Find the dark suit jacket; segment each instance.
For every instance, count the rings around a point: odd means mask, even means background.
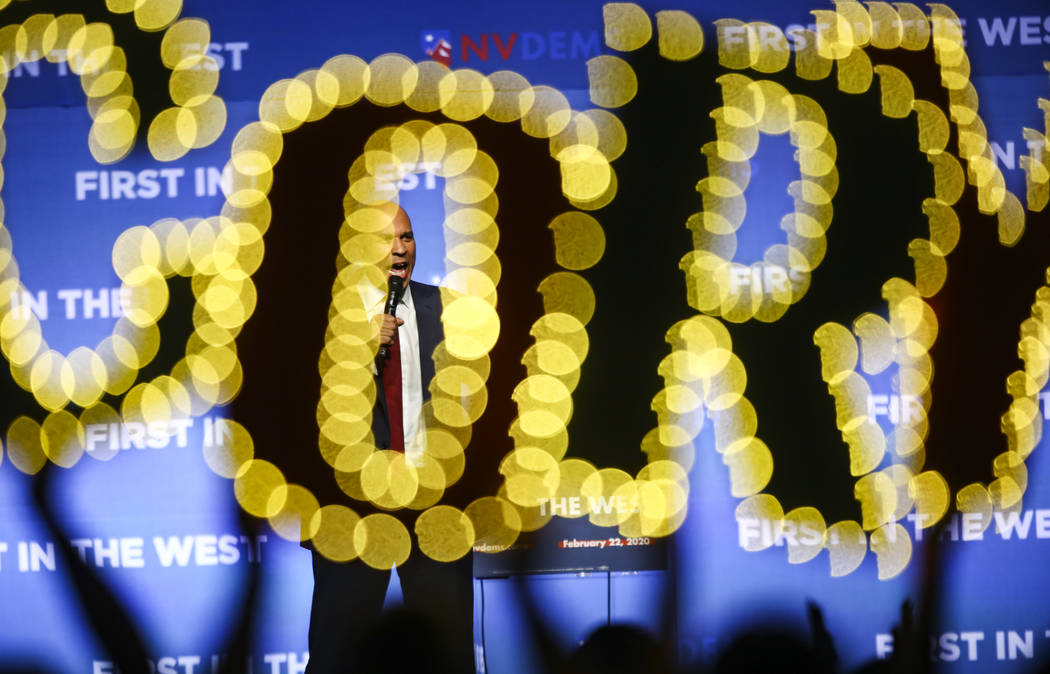
[[[439,288],[410,280],[410,288],[418,326],[422,393],[424,403],[430,398],[429,387],[435,373],[435,367],[432,355],[438,344],[444,339],[443,328],[440,320],[442,307]],[[387,449],[390,445],[390,428],[382,377],[376,376],[376,405],[373,411],[372,428],[377,449]]]

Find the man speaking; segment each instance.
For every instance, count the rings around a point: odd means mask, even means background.
[[[426,450],[426,431],[422,410],[435,369],[432,354],[443,338],[440,290],[436,287],[411,281],[416,255],[416,244],[409,215],[398,206],[392,217],[393,237],[388,269],[389,293],[385,296],[378,290],[363,302],[373,321],[379,322],[380,349],[375,366],[377,392],[372,424],[376,447],[404,453],[408,462],[419,465]],[[377,640],[372,628],[381,611],[392,571],[375,569],[358,560],[344,563],[335,562],[313,552],[314,591],[309,632],[310,659],[307,671],[311,674],[350,671],[382,671],[381,663],[376,663]],[[384,655],[390,659],[412,651],[422,643],[441,644],[441,652],[429,655],[448,658],[447,670],[467,673],[474,670],[473,641],[473,588],[471,555],[451,563],[435,562],[415,548],[405,563],[397,568],[406,608],[426,618],[437,634],[381,635],[384,642],[394,635],[403,651]],[[393,512],[411,532],[418,512],[409,510]]]

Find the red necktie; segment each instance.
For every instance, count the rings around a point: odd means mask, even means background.
[[[383,381],[390,432],[390,449],[404,454],[404,442],[402,388],[401,363],[399,341],[395,332],[395,337],[389,351],[389,359],[385,365],[383,372]]]

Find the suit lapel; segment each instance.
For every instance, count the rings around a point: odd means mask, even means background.
[[[440,320],[440,292],[438,288],[410,281],[413,301],[415,306],[420,346],[420,370],[424,401],[430,399],[429,385],[435,373],[433,358],[433,352],[443,337]]]

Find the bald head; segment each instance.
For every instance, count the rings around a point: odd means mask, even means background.
[[[414,266],[416,249],[411,220],[408,215],[402,208],[398,207],[392,221],[394,236],[391,251],[391,261],[389,271],[390,276],[400,276],[406,285],[410,280]]]

